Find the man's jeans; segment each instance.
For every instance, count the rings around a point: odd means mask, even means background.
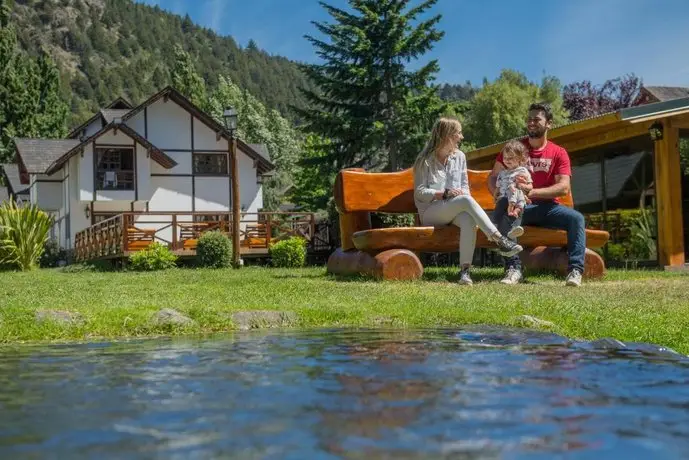
[[[506,235],[513,227],[518,225],[542,227],[567,231],[567,246],[569,257],[568,270],[577,269],[584,273],[584,261],[586,246],[585,221],[582,214],[571,208],[551,202],[540,202],[527,205],[519,218],[512,217],[507,214],[508,198],[501,198],[496,205],[492,218],[501,234]],[[521,270],[521,261],[518,255],[505,259],[505,269],[514,268]]]

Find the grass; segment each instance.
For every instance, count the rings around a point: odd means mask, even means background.
[[[362,279],[337,279],[326,275],[324,267],[293,270],[246,267],[240,270],[178,269],[152,273],[116,272],[67,272],[57,269],[20,273],[3,273],[0,297],[0,342],[93,340],[161,335],[198,334],[230,330],[236,328],[230,317],[231,312],[257,309],[295,311],[299,318],[296,327],[457,327],[468,324],[516,325],[515,317],[529,315],[555,323],[549,330],[572,338],[591,339],[606,337],[658,344],[689,355],[689,276],[681,274],[652,271],[609,271],[605,281],[587,283],[580,289],[566,288],[560,279],[549,276],[531,276],[528,283],[514,287],[499,285],[500,269],[479,269],[474,272],[475,286],[456,286],[457,269],[428,269],[421,282],[380,282]],[[161,308],[173,308],[195,320],[194,326],[171,328],[156,325],[150,318]],[[67,326],[49,322],[40,323],[35,320],[35,311],[41,309],[64,310],[81,314],[84,322]]]

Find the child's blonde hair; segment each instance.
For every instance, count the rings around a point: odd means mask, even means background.
[[[524,166],[528,165],[530,160],[528,149],[526,147],[521,141],[516,140],[512,140],[507,142],[502,150],[503,161],[506,158],[517,158],[519,165]]]
[[[429,164],[428,160],[433,158],[431,157],[436,154],[437,149],[443,146],[451,135],[455,133],[461,132],[462,128],[461,124],[458,119],[447,117],[442,117],[436,121],[432,129],[431,135],[424,148],[418,156],[413,167],[416,169]]]

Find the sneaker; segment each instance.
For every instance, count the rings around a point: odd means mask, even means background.
[[[463,285],[473,285],[473,282],[470,276],[470,274],[469,269],[462,269],[460,272],[460,277],[458,281],[458,284]]]
[[[507,237],[511,239],[515,239],[521,237],[524,233],[524,228],[520,226],[515,226],[517,227],[512,228],[507,235]]]
[[[505,276],[501,281],[502,284],[511,285],[515,285],[519,283],[522,279],[522,274],[521,270],[514,268],[509,268],[506,272]]]
[[[511,257],[517,254],[523,250],[522,246],[514,242],[503,236],[501,236],[494,241],[498,248],[498,250],[502,256],[507,257]]]
[[[567,276],[565,282],[566,286],[570,286],[577,287],[581,286],[582,282],[582,273],[580,270],[576,269],[572,269]]]

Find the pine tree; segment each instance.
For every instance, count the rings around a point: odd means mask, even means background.
[[[36,113],[37,135],[47,138],[62,138],[67,135],[67,127],[66,122],[69,112],[69,108],[65,101],[61,98],[60,83],[60,74],[53,60],[46,54],[39,57],[37,64],[37,69],[39,77],[38,106]]]
[[[0,161],[4,162],[8,160],[10,156],[10,137],[14,130],[12,125],[11,102],[12,95],[9,91],[11,81],[17,78],[15,66],[17,58],[16,53],[16,46],[17,40],[14,28],[10,23],[10,19],[11,11],[5,0],[0,0]]]
[[[295,109],[306,122],[305,129],[332,140],[325,161],[329,161],[335,170],[345,167],[360,166],[373,169],[383,167],[396,170],[409,163],[421,147],[421,133],[428,133],[433,122],[446,108],[437,95],[438,89],[431,84],[440,67],[434,59],[413,72],[407,65],[419,58],[445,35],[436,29],[440,14],[419,22],[419,17],[435,4],[437,0],[424,0],[417,6],[409,7],[410,0],[348,0],[353,11],[349,12],[321,2],[321,4],[334,19],[334,23],[313,22],[316,28],[330,40],[326,41],[307,35],[323,63],[301,66],[317,87],[316,91],[302,90],[312,107],[307,110]]]
[[[190,55],[183,50],[181,46],[176,45],[174,50],[175,54],[175,61],[172,73],[172,83],[174,87],[188,98],[195,104],[203,109],[207,108],[208,101],[207,100],[206,83],[196,71]]]
[[[12,137],[32,137],[59,138],[66,134],[67,105],[61,98],[59,73],[55,65],[47,55],[42,54],[35,60],[17,51],[17,39],[14,27],[10,22],[10,11],[5,0],[0,0],[0,162],[10,161],[13,155]]]

